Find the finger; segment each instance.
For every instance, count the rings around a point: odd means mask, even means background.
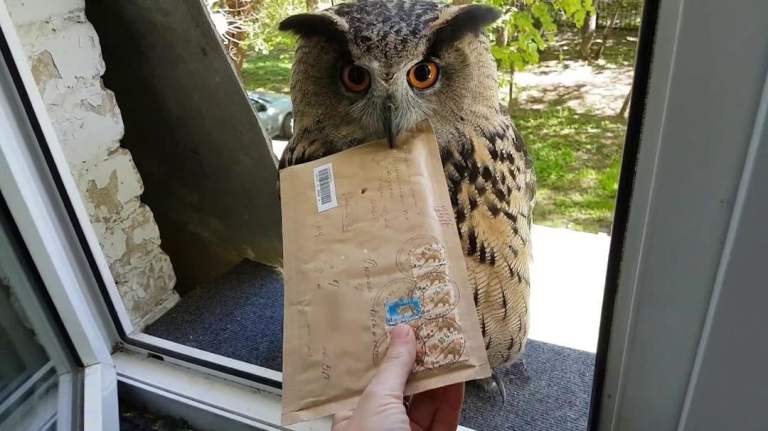
[[[426,429],[430,429],[435,414],[443,397],[442,395],[446,388],[441,387],[414,395],[409,412],[409,417],[411,421]]]
[[[464,399],[464,394],[465,386],[463,382],[445,387],[442,395],[443,399],[435,413],[431,430],[434,431],[452,431],[457,429],[460,420],[462,407]]]
[[[346,411],[340,412],[334,415],[332,420],[332,424],[331,431],[342,431],[346,429],[349,422],[353,416],[354,410],[348,410]]]
[[[371,390],[375,392],[389,394],[398,394],[402,396],[407,379],[410,374],[414,364],[416,351],[416,346],[415,337],[410,326],[401,324],[393,328],[390,332],[390,341],[387,353],[385,357],[381,363],[377,372],[366,391]]]
[[[411,408],[409,411],[409,417],[412,422],[422,428],[436,431],[447,430],[455,430],[459,421],[464,394],[464,383],[458,383],[451,385],[431,390],[415,395]]]

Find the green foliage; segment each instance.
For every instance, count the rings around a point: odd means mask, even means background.
[[[537,64],[539,60],[539,53],[555,40],[557,29],[557,22],[572,22],[580,29],[587,14],[594,11],[593,0],[479,0],[480,3],[489,4],[502,10],[503,16],[489,29],[497,35],[506,32],[508,42],[505,46],[501,46],[497,43],[492,49],[493,55],[502,69],[509,70],[522,70],[527,66]]]
[[[296,37],[291,34],[278,31],[278,26],[281,21],[291,15],[299,13],[306,12],[306,5],[305,0],[265,0],[265,6],[262,18],[263,25],[260,33],[253,36],[254,50],[259,53],[264,54],[276,51],[283,53],[289,53],[292,55],[296,42]]]
[[[278,31],[278,24],[288,16],[306,11],[306,5],[305,0],[253,0],[253,10],[244,16],[239,16],[227,10],[224,0],[215,0],[210,3],[210,10],[212,15],[218,15],[220,21],[226,21],[226,28],[233,30],[245,32],[245,40],[240,42],[245,51],[251,53],[267,54],[276,51],[292,51],[296,41],[293,35]]]

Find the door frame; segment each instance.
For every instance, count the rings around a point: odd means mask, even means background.
[[[762,119],[758,115],[768,64],[768,33],[757,30],[765,27],[760,20],[768,14],[768,3],[757,1],[736,2],[667,0],[646,2],[658,7],[652,58],[645,78],[639,74],[634,79],[647,79],[647,92],[633,93],[628,145],[637,138],[636,164],[623,167],[621,185],[633,188],[622,242],[612,241],[607,286],[616,283],[615,297],[606,296],[603,325],[598,356],[598,372],[603,384],[597,383],[590,429],[626,431],[685,429],[686,406],[691,402],[697,369],[707,343],[706,321],[716,318],[708,311],[717,304],[718,275],[730,252],[724,244],[728,244],[741,207],[737,205],[751,160],[749,152]],[[605,355],[604,370],[600,370],[600,355]],[[754,366],[750,369],[757,375],[762,371]],[[642,99],[643,110],[634,104]],[[754,235],[765,234],[755,228]]]

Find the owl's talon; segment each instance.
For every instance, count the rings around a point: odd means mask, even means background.
[[[489,394],[495,398],[497,393],[501,397],[502,405],[506,403],[506,391],[505,386],[502,379],[501,380],[500,374],[493,370],[491,377],[474,381],[482,388],[485,393]]]
[[[503,406],[506,402],[506,391],[504,383],[500,376],[500,374],[495,371],[492,372],[492,377],[494,385],[498,392],[501,398]]]

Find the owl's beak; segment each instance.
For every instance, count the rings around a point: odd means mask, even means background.
[[[384,108],[383,122],[383,126],[386,138],[389,145],[390,149],[394,149],[396,142],[395,143],[396,134],[394,128],[393,119],[393,115],[394,107],[391,101],[387,101]]]

